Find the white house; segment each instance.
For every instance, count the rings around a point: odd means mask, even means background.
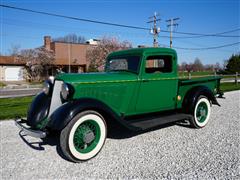
[[[23,80],[23,76],[24,64],[25,63],[17,62],[14,57],[10,56],[0,56],[0,81],[18,81]]]

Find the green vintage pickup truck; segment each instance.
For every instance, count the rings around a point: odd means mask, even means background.
[[[40,138],[44,138],[53,131],[60,131],[60,148],[67,159],[76,162],[87,160],[97,155],[103,146],[107,135],[107,131],[111,123],[115,123],[135,131],[149,129],[167,123],[177,121],[188,120],[193,127],[198,128],[204,127],[210,119],[211,107],[212,104],[219,105],[215,97],[221,93],[219,89],[220,83],[220,77],[212,77],[192,79],[181,79],[178,77],[177,64],[177,55],[175,50],[167,48],[138,48],[123,51],[113,52],[107,57],[106,62],[105,72],[96,73],[72,74],[63,73],[56,76],[54,80],[49,80],[45,82],[43,91],[35,97],[29,108],[26,120],[22,119],[16,119],[16,125],[27,135]]]

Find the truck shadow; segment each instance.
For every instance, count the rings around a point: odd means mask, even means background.
[[[143,134],[157,130],[169,127],[174,125],[176,124],[170,123],[172,124],[167,124],[163,125],[153,128],[147,130],[133,131],[130,130],[124,127],[118,127],[110,129],[110,131],[108,131],[108,135],[107,138],[114,139],[125,139],[129,138]]]
[[[122,126],[118,126],[116,125],[108,129],[110,129],[108,132],[107,138],[114,139],[125,139],[129,138],[143,134],[158,130],[170,127],[175,125],[187,128],[191,128],[190,124],[186,121],[187,122],[175,122],[162,125],[150,129],[139,131],[132,131]],[[41,139],[37,139],[36,137],[36,141],[34,141],[26,139],[27,136],[22,133],[22,131],[20,131],[19,134],[20,138],[30,147],[35,150],[37,150],[41,151],[45,150],[44,146],[46,145],[55,146],[59,145],[59,139],[60,133],[58,132],[51,133],[47,138]]]
[[[32,142],[34,141],[26,139],[27,136],[21,133],[23,132],[21,130],[19,133],[20,138],[22,139],[25,144],[26,144],[31,148],[35,150],[42,151],[43,151],[45,150],[44,146],[56,146],[56,150],[59,156],[64,159],[70,162],[64,155],[60,149],[59,140],[59,136],[60,134],[55,132],[55,133],[52,134],[46,138],[42,139],[36,139],[36,141]]]
[[[108,132],[108,138],[113,139],[125,139],[129,138],[143,134],[154,131],[170,127],[175,125],[187,128],[192,128],[187,120],[186,121],[178,122],[174,122],[162,125],[156,126],[156,127],[145,130],[137,131],[132,131],[122,126],[115,126],[111,128],[109,128],[110,130]]]
[[[108,132],[107,138],[112,139],[125,139],[133,137],[150,132],[166,128],[177,125],[180,126],[187,128],[190,128],[190,126],[188,122],[172,122],[174,123],[170,123],[158,126],[157,127],[142,131],[136,131],[138,132],[132,131],[122,126],[117,126],[111,127],[109,131]],[[24,141],[23,142],[26,144],[31,148],[35,150],[42,151],[46,150],[45,149],[44,146],[56,146],[56,150],[59,156],[64,159],[70,162],[65,156],[62,152],[60,148],[60,143],[59,141],[60,137],[60,133],[55,132],[51,134],[46,138],[42,139],[37,139],[33,141],[32,138],[29,140],[26,135],[25,136],[21,130],[19,133],[20,138]]]
[[[58,144],[57,139],[60,139],[57,137],[51,136],[47,138],[41,139],[36,138],[36,141],[29,140],[25,137],[28,137],[21,132],[23,131],[20,131],[19,134],[20,137],[23,141],[25,143],[30,147],[35,150],[37,150],[41,151],[45,150],[44,146],[47,145],[49,145],[54,146]]]

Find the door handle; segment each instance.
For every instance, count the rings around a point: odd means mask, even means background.
[[[145,79],[143,80],[141,81],[143,82],[148,82],[150,81]]]

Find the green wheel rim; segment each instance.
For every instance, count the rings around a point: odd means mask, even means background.
[[[79,125],[74,134],[74,136],[73,140],[74,146],[78,152],[83,153],[88,153],[92,151],[97,145],[100,139],[100,137],[101,133],[100,128],[97,122],[93,120],[88,120]],[[92,138],[91,142],[86,142],[86,140],[84,140],[84,136],[85,138],[89,133],[95,136],[92,136]]]
[[[196,112],[196,115],[198,122],[202,123],[207,119],[208,113],[208,107],[206,103],[204,102],[202,102],[198,104]]]

